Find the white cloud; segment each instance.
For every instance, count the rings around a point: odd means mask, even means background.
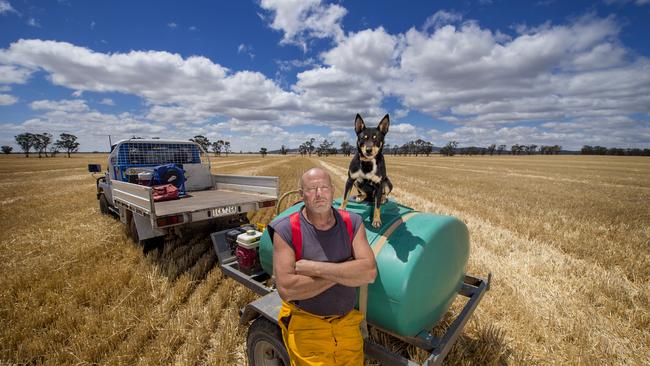
[[[425,134],[426,136],[435,143],[437,141],[441,141],[442,135],[441,131],[440,131],[436,129],[430,129],[425,132]]]
[[[357,112],[363,115],[378,115],[383,112],[379,106],[383,96],[382,92],[378,85],[362,75],[352,75],[344,72],[334,67],[325,68],[321,67],[299,73],[297,83],[293,86],[293,90],[300,95],[301,109],[300,113],[306,114],[322,124],[341,126],[346,126],[353,121]],[[291,122],[297,123],[301,122],[300,118]]]
[[[300,68],[313,67],[316,65],[316,61],[312,58],[308,58],[306,59],[282,60],[277,60],[275,61],[279,69],[286,72],[291,70],[295,68]]]
[[[34,110],[63,111],[61,112],[84,112],[89,110],[89,109],[85,101],[78,99],[74,100],[61,100],[57,101],[49,100],[41,100],[30,103],[30,108]]]
[[[395,119],[399,119],[405,117],[409,114],[410,111],[407,109],[396,109],[391,116],[391,118]]]
[[[253,52],[253,47],[249,45],[244,44],[240,44],[238,47],[238,54],[244,53],[247,54],[252,60],[255,56],[255,54]]]
[[[341,21],[347,10],[339,5],[335,4],[323,5],[320,0],[262,0],[259,5],[264,9],[272,13],[273,19],[270,25],[273,29],[285,32],[281,44],[293,44],[301,46],[303,50],[307,50],[307,43],[310,38],[332,38],[337,41],[343,39],[344,33],[341,27]]]
[[[8,94],[0,94],[0,106],[12,105],[13,104],[17,103],[18,99],[18,98]]]
[[[205,121],[210,117],[210,113],[206,113],[195,109],[191,109],[180,106],[167,106],[155,105],[150,108],[146,118],[151,120],[158,121],[165,123],[190,123],[194,121]]]
[[[32,69],[42,69],[47,72],[52,83],[80,91],[109,92],[118,92],[136,95],[145,99],[147,103],[159,110],[184,109],[200,115],[224,115],[236,118],[276,120],[283,110],[294,110],[298,108],[297,96],[283,91],[273,82],[260,73],[247,71],[234,73],[204,57],[192,56],[185,59],[179,55],[166,52],[144,51],[132,51],[128,53],[103,54],[67,43],[61,42],[34,40],[21,40],[14,43],[7,49],[0,51],[0,62],[16,64]]]
[[[396,47],[398,43],[398,38],[389,34],[382,28],[374,30],[365,30],[349,36],[343,40],[334,48],[322,54],[324,62],[346,73],[353,75],[363,75],[371,78],[375,80],[383,80],[388,77],[395,62],[396,54]]]
[[[42,100],[30,103],[30,108],[44,113],[20,123],[4,124],[0,136],[1,141],[11,141],[13,135],[18,132],[31,131],[46,131],[57,137],[61,133],[72,133],[78,137],[81,144],[81,151],[108,150],[108,135],[113,136],[113,141],[134,136],[140,136],[149,137],[154,136],[186,138],[186,135],[177,136],[165,126],[147,121],[143,118],[129,113],[109,114],[104,114],[90,108],[81,100]]]
[[[392,124],[390,125],[388,133],[385,138],[386,143],[393,145],[397,144],[401,145],[409,141],[415,140],[419,138],[424,140],[424,132],[420,131],[417,127],[412,124],[408,123],[401,123],[397,124]],[[370,123],[369,124],[366,119],[366,125],[374,126],[380,121]]]
[[[444,10],[440,10],[433,15],[427,18],[423,27],[423,31],[428,31],[431,29],[437,29],[443,26],[460,22],[462,19],[462,15],[458,13]]]
[[[176,29],[177,28],[177,24],[175,22],[171,22],[167,24],[167,28],[168,27],[172,29]]]
[[[38,21],[34,18],[29,18],[26,23],[28,25],[32,27],[40,27],[40,25]]]
[[[503,144],[507,145],[508,149],[514,144],[561,145],[564,149],[579,150],[582,145],[598,145],[622,147],[634,147],[647,146],[647,141],[650,141],[650,127],[647,122],[618,117],[616,118],[608,118],[584,120],[551,122],[538,126],[513,126],[496,128],[473,126],[463,126],[442,134],[435,131],[430,131],[430,135],[436,145],[441,146],[452,140],[458,141],[460,146],[487,146],[493,143],[498,145]]]
[[[396,134],[412,134],[416,131],[416,127],[414,125],[407,123],[400,123],[402,124],[397,124],[389,127],[389,131]]]
[[[95,21],[91,21],[90,25],[90,29],[93,30],[94,30],[96,23]]]
[[[0,14],[4,15],[8,13],[14,13],[19,14],[11,5],[8,1],[4,0],[0,0]]]
[[[195,26],[191,26],[187,29],[189,30],[192,31],[196,31],[199,29]]]
[[[208,125],[199,130],[204,132],[204,135],[212,141],[220,139],[231,141],[233,151],[258,151],[260,147],[266,147],[270,150],[278,149],[283,145],[294,148],[313,136],[318,141],[323,141],[323,136],[316,134],[312,134],[303,132],[298,129],[287,130],[274,124],[263,122],[257,122],[243,121],[235,119],[231,119],[227,121]]]
[[[544,26],[532,29],[510,41],[501,43],[491,31],[481,28],[473,22],[463,24],[460,28],[446,25],[430,35],[411,29],[406,33],[406,47],[401,56],[400,77],[395,83],[394,93],[403,98],[407,107],[419,110],[456,124],[476,124],[515,123],[520,121],[556,119],[568,116],[621,115],[650,112],[650,61],[642,57],[629,63],[627,51],[617,43],[618,27],[611,18],[603,19],[585,17],[568,26]]]
[[[605,3],[610,5],[613,4],[622,4],[633,3],[638,6],[641,6],[650,4],[650,0],[604,0]]]
[[[356,140],[356,138],[352,136],[354,134],[350,131],[354,131],[351,128],[348,132],[348,130],[334,130],[329,133],[328,136],[330,140],[334,140],[336,142],[340,145],[340,143],[346,141],[351,143],[352,142]]]
[[[112,99],[108,98],[103,98],[99,103],[104,105],[113,106],[115,105],[114,101]]]
[[[13,65],[4,65],[0,64],[0,83],[15,84],[22,84],[26,83],[33,70],[26,68]],[[2,54],[0,50],[0,61]]]

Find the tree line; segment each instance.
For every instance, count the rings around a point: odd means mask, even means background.
[[[650,149],[630,148],[622,149],[624,148],[608,148],[600,146],[596,146],[584,145],[581,150],[581,154],[586,155],[605,155],[628,156],[650,156]]]
[[[47,157],[54,157],[59,151],[65,151],[69,159],[71,152],[77,152],[80,145],[77,141],[77,136],[66,133],[61,133],[58,140],[54,141],[52,134],[46,132],[44,133],[34,133],[26,132],[15,136],[15,141],[28,159],[31,150],[33,149],[35,153],[38,153],[38,158]],[[13,147],[6,145],[1,147],[3,153],[8,154],[13,151]]]
[[[412,156],[428,156],[437,150],[443,156],[465,155],[501,155],[505,154],[516,155],[558,155],[563,147],[559,145],[512,144],[509,151],[505,144],[492,144],[485,147],[472,146],[468,147],[458,147],[458,141],[450,141],[443,147],[437,148],[430,142],[420,139],[401,144],[385,144],[383,153],[387,155]],[[68,158],[72,152],[77,152],[80,144],[77,140],[77,136],[66,133],[61,133],[58,140],[53,141],[53,136],[49,133],[33,133],[27,132],[15,136],[16,142],[27,158],[32,150],[40,157],[54,157],[59,151],[66,151]],[[347,141],[343,141],[337,149],[335,142],[325,139],[317,145],[315,138],[311,138],[298,146],[298,153],[302,156],[310,156],[315,153],[319,157],[339,154],[349,156],[353,153],[354,146]],[[584,155],[650,156],[650,149],[630,148],[622,148],[584,145],[579,152]],[[188,140],[198,143],[206,152],[212,151],[217,157],[224,153],[227,157],[231,152],[231,145],[229,141],[219,140],[212,142],[206,137],[202,135],[197,135]],[[13,147],[5,145],[1,147],[3,153],[8,154],[13,151]],[[289,149],[283,144],[279,152],[283,155],[288,154]],[[263,157],[267,155],[268,151],[267,147],[261,147],[259,152]]]
[[[563,147],[559,145],[515,144],[511,145],[509,150],[506,144],[491,144],[486,147],[471,146],[467,147],[458,147],[458,141],[449,141],[445,146],[437,148],[430,142],[420,139],[401,144],[386,144],[383,150],[385,155],[414,156],[428,156],[437,150],[442,156],[469,155],[557,155],[561,153]],[[334,142],[326,139],[317,145],[313,137],[298,146],[298,153],[302,156],[310,156],[315,153],[318,157],[323,156],[341,154],[348,157],[353,152],[354,146],[346,141],[342,142],[340,148],[334,147]],[[584,155],[615,155],[638,156],[650,156],[650,149],[628,148],[609,148],[585,145],[580,152]],[[280,153],[285,156],[289,150],[283,144]],[[267,153],[267,149],[263,148],[264,152],[260,151],[264,157]]]
[[[549,146],[527,145],[512,144],[510,151],[506,150],[507,146],[504,144],[500,145],[492,144],[486,147],[468,147],[458,148],[458,141],[451,141],[441,148],[437,148],[430,142],[421,139],[417,139],[403,144],[386,144],[383,149],[385,155],[414,156],[428,156],[438,150],[441,155],[452,156],[457,154],[466,155],[483,155],[487,154],[492,155],[496,154],[499,155],[506,154],[521,155],[525,154],[530,155],[537,153],[547,155],[559,154],[562,147],[558,145]],[[334,145],[333,141],[324,140],[318,145],[315,144],[315,139],[311,138],[299,146],[298,153],[302,156],[310,156],[314,154],[321,156],[335,155],[339,153],[345,156],[349,156],[353,151],[353,145],[346,141],[342,142],[338,150]],[[282,145],[281,154],[286,155],[287,151],[286,146]]]
[[[188,140],[195,142],[201,146],[206,152],[212,151],[215,156],[220,156],[222,152],[227,156],[231,151],[231,146],[229,141],[221,140],[222,139],[212,142],[206,137],[202,135],[197,135]]]
[[[474,146],[458,148],[458,142],[454,141],[451,141],[441,149],[440,154],[447,156],[452,156],[456,154],[465,155],[504,155],[508,154],[513,155],[533,155],[537,154],[546,155],[556,155],[560,153],[563,147],[559,145],[543,145],[539,146],[535,144],[524,145],[524,144],[512,144],[509,151],[504,143],[500,145],[492,144],[485,147],[478,147]]]

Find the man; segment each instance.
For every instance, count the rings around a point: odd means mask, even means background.
[[[293,219],[288,216],[276,219],[270,225],[274,245],[273,266],[278,292],[283,301],[279,321],[285,343],[292,365],[363,365],[363,340],[359,326],[364,316],[354,308],[356,300],[356,287],[373,282],[376,275],[376,265],[374,255],[367,240],[361,216],[346,212],[341,213],[332,207],[334,188],[328,174],[320,168],[313,168],[302,175],[299,188],[305,205]]]

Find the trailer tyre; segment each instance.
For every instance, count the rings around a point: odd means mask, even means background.
[[[288,355],[282,339],[280,327],[263,317],[258,317],[251,325],[248,330],[247,341],[247,346],[248,364],[252,366],[257,366],[280,365],[289,366],[290,364]]]

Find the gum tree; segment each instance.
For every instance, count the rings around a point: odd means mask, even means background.
[[[32,147],[34,147],[37,141],[35,135],[31,133],[27,132],[15,136],[15,140],[16,142],[21,148],[25,154],[25,157],[29,158],[29,153]]]
[[[66,151],[68,158],[70,158],[71,152],[77,152],[80,144],[77,141],[77,136],[70,134],[65,133],[61,133],[59,139],[55,144],[61,149]]]

